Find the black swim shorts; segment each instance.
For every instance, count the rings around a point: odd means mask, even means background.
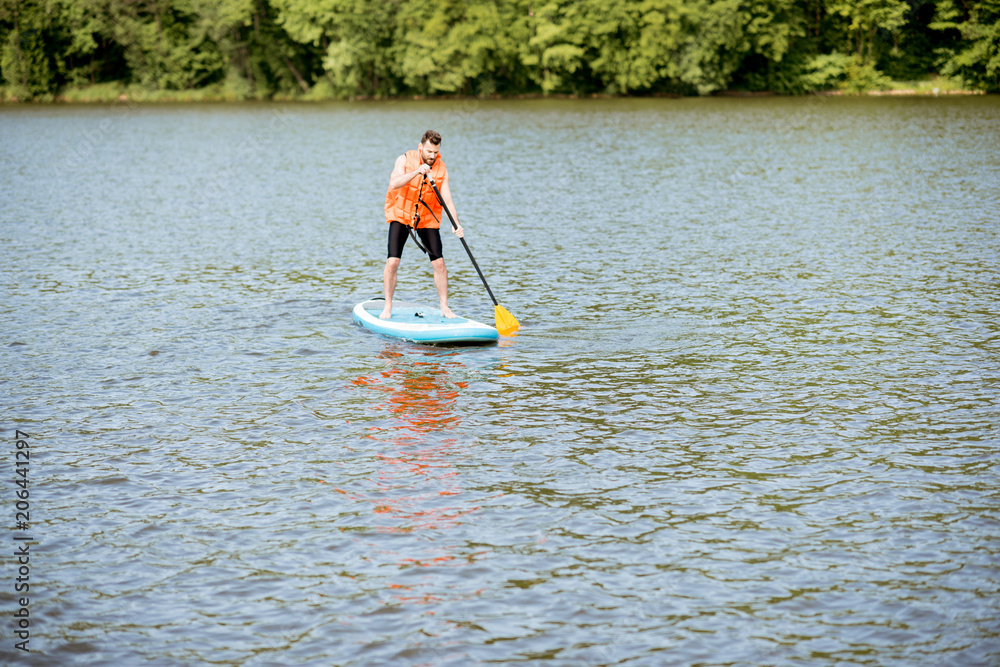
[[[388,241],[388,258],[401,258],[403,248],[409,236],[409,228],[397,221],[392,221],[389,226]],[[442,257],[442,242],[439,229],[429,228],[417,228],[417,232],[422,244],[427,250],[430,260],[433,261]]]

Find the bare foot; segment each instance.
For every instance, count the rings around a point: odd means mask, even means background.
[[[379,316],[379,318],[383,320],[387,320],[391,318],[391,306],[386,306]]]
[[[442,306],[441,309],[442,315],[447,318],[456,318],[457,316],[452,312],[448,306]]]

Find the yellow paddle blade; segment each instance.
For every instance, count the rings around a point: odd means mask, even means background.
[[[516,318],[502,306],[496,304],[495,309],[495,315],[496,327],[500,334],[508,337],[518,331],[520,325]]]

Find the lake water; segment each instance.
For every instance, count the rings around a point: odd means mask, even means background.
[[[1000,98],[816,98],[392,102],[318,105],[11,107],[0,109],[3,423],[6,480],[16,479],[15,428],[28,433],[30,520],[15,528],[15,484],[4,486],[7,555],[30,536],[30,655],[16,649],[17,563],[4,557],[0,662],[42,665],[877,665],[1000,664]],[[522,331],[492,347],[435,348],[384,339],[352,323],[351,306],[380,293],[386,229],[381,209],[392,161],[430,128],[439,129],[465,236],[500,302],[521,321]],[[445,235],[453,310],[491,323],[493,306],[456,238]],[[434,304],[429,262],[409,243],[400,270],[398,298]]]

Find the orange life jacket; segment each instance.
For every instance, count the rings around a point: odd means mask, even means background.
[[[384,209],[387,223],[397,221],[409,227],[424,228],[439,228],[443,213],[442,206],[429,182],[425,182],[422,175],[417,175],[407,184],[395,190],[387,190]],[[440,154],[431,168],[430,174],[439,188],[447,175],[447,169]],[[418,149],[405,152],[404,174],[416,170],[421,163]],[[427,211],[428,207],[432,210],[434,215]],[[418,203],[421,199],[425,204]]]

